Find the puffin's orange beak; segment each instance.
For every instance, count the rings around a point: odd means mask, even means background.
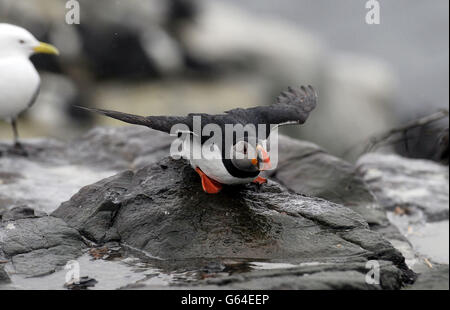
[[[258,155],[257,161],[259,168],[260,171],[270,170],[272,167],[270,162],[270,158],[268,154],[264,148],[260,145],[259,144],[256,148],[257,152],[257,157]]]

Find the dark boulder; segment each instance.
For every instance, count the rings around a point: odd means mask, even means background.
[[[0,265],[0,284],[10,283],[10,279],[8,275],[4,269],[4,267],[1,262]]]
[[[419,273],[417,279],[414,284],[408,287],[407,289],[416,290],[449,290],[449,268],[448,264],[446,265],[434,265],[433,268],[429,268]]]
[[[271,177],[277,180],[289,189],[297,193],[321,198],[346,206],[360,214],[371,225],[380,225],[385,226],[389,224],[384,211],[380,206],[366,185],[363,179],[358,173],[355,166],[326,152],[325,150],[310,142],[293,139],[285,136],[279,136],[279,159],[278,168],[270,173]]]
[[[423,212],[427,221],[437,221],[448,220],[449,216],[449,167],[426,160],[410,159],[391,154],[388,155],[372,153],[364,156],[359,159],[357,164],[359,172],[385,209],[392,211],[397,207],[408,209],[411,212],[418,211]]]
[[[66,224],[60,219],[53,217],[46,216],[38,218],[30,218],[20,219],[13,221],[3,221],[0,225],[0,247],[7,259],[11,261],[16,273],[31,276],[39,276],[54,272],[58,268],[63,267],[69,260],[74,259],[80,255],[85,246],[80,235],[77,231]]]
[[[156,257],[173,260],[234,258],[260,260],[280,260],[293,263],[310,262],[332,262],[336,263],[365,262],[370,259],[386,259],[392,261],[406,282],[410,276],[402,255],[377,233],[370,230],[366,222],[359,214],[340,205],[324,200],[291,193],[273,181],[261,187],[254,185],[227,187],[218,195],[208,195],[202,191],[199,178],[190,166],[183,160],[164,159],[158,163],[133,172],[127,171],[83,188],[69,201],[62,204],[52,215],[62,219],[88,239],[98,243],[118,241]]]
[[[291,287],[342,287],[365,288],[365,262],[375,259],[388,271],[381,288],[399,288],[402,284],[410,282],[414,275],[405,264],[403,256],[384,238],[400,239],[398,231],[387,222],[385,213],[368,190],[363,179],[351,164],[332,156],[312,143],[280,137],[280,157],[278,169],[272,173],[270,183],[261,187],[253,184],[226,188],[218,195],[207,195],[202,191],[199,178],[186,162],[162,158],[167,155],[171,140],[168,135],[138,127],[97,128],[70,143],[65,143],[49,140],[36,140],[25,144],[31,155],[26,158],[7,155],[0,158],[2,190],[0,194],[1,238],[0,254],[17,273],[34,276],[49,273],[59,269],[69,260],[79,258],[87,244],[93,246],[87,239],[101,245],[108,242],[120,242],[123,247],[165,260],[161,264],[153,262],[169,273],[185,268],[200,270],[206,265],[213,264],[224,265],[224,260],[253,261],[293,264],[302,270],[311,264],[319,264],[325,267],[313,269],[317,282],[312,278],[292,276]],[[242,276],[252,281],[254,269],[250,268]],[[278,287],[278,271],[274,271],[273,288]],[[339,282],[336,277],[340,274],[349,280]],[[53,212],[52,216],[44,216],[41,211]],[[57,205],[73,196],[56,210]],[[202,281],[203,286],[213,285]]]
[[[210,279],[201,284],[211,289],[253,289],[276,290],[284,289],[295,290],[344,290],[348,289],[367,290],[392,289],[397,289],[402,286],[402,272],[390,262],[386,261],[379,261],[380,271],[380,275],[379,284],[371,284],[366,282],[366,275],[368,271],[365,263],[355,262],[349,262],[337,264],[327,264],[307,265],[285,269],[255,271],[250,273],[236,275],[224,278]]]
[[[357,165],[359,173],[387,213],[389,219],[393,226],[397,227],[409,245],[412,251],[403,251],[408,263],[409,267],[419,274],[419,278],[413,288],[421,288],[448,289],[449,237],[449,170],[447,166],[427,160],[411,159],[392,154],[371,153],[365,155],[359,159]],[[383,235],[399,248],[406,248],[393,239],[399,239],[383,229]]]
[[[12,221],[20,219],[33,218],[35,218],[40,217],[45,215],[45,213],[37,211],[27,206],[17,206],[19,207],[15,207],[10,210],[6,211],[2,214],[0,216],[0,220],[5,222],[6,221]]]

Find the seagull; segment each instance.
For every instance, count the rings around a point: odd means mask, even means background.
[[[32,106],[36,100],[40,87],[40,76],[29,58],[32,54],[41,53],[59,55],[59,51],[52,45],[38,41],[30,32],[23,28],[13,25],[4,23],[0,23],[0,119],[11,123],[14,136],[14,149],[25,151],[19,141],[17,125],[17,119],[20,114]]]
[[[221,114],[213,115],[201,113],[192,113],[185,116],[141,116],[108,110],[83,107],[81,108],[132,124],[141,125],[160,131],[172,134],[177,134],[182,140],[183,157],[189,160],[192,167],[200,176],[203,189],[206,193],[213,194],[219,193],[224,185],[243,184],[253,182],[261,185],[268,181],[260,175],[261,171],[272,169],[270,159],[267,142],[272,132],[281,126],[291,124],[303,124],[317,105],[317,94],[312,86],[302,86],[300,87],[290,87],[285,91],[281,93],[274,104],[267,106],[259,106],[245,109],[237,108]],[[241,125],[244,129],[246,125],[253,125],[254,131],[250,130],[239,138],[233,134],[231,143],[227,143],[226,135],[229,124],[233,127]],[[221,139],[211,141],[210,136],[205,137],[203,133],[206,128],[211,128],[211,124],[220,129]],[[206,149],[210,153],[202,153],[195,157],[192,151],[197,147],[202,150]],[[202,130],[195,130],[198,126]]]

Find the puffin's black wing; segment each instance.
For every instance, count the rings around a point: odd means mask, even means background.
[[[294,88],[289,87],[287,91],[282,92],[277,99],[275,104],[268,106],[263,106],[245,109],[234,109],[226,112],[227,114],[243,124],[253,124],[257,126],[260,124],[265,124],[269,129],[269,131],[279,126],[290,124],[304,124],[310,114],[315,108],[317,104],[317,94],[312,86],[302,86]],[[271,134],[267,131],[267,135]]]
[[[192,117],[166,116],[150,116],[146,117],[109,110],[91,108],[83,107],[78,107],[83,109],[101,114],[127,123],[145,126],[162,132],[171,133],[171,128],[175,125],[182,124],[187,125],[190,130],[192,130]]]
[[[253,124],[258,131],[260,125],[266,125],[266,135],[268,136],[273,128],[287,124],[303,124],[317,104],[317,95],[312,86],[302,86],[298,88],[293,88],[289,87],[287,91],[281,93],[275,104],[268,106],[263,106],[245,109],[240,108],[231,110],[219,115],[199,114],[190,114],[186,116],[147,116],[147,117],[108,110],[80,107],[87,110],[99,113],[104,115],[127,123],[146,126],[163,132],[170,133],[173,126],[181,124],[187,125],[190,131],[194,131],[193,125],[195,116],[200,117],[201,121],[200,128],[202,128],[207,124],[217,124],[224,128],[226,124]]]

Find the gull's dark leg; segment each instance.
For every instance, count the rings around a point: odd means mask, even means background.
[[[13,128],[14,142],[13,149],[14,153],[21,155],[27,156],[27,153],[25,149],[21,143],[19,142],[19,138],[17,124],[17,120],[18,119],[14,118],[11,120],[12,130]]]
[[[22,147],[19,141],[19,138],[17,126],[17,121],[14,117],[11,122],[14,138],[14,147],[19,148],[21,148]]]

